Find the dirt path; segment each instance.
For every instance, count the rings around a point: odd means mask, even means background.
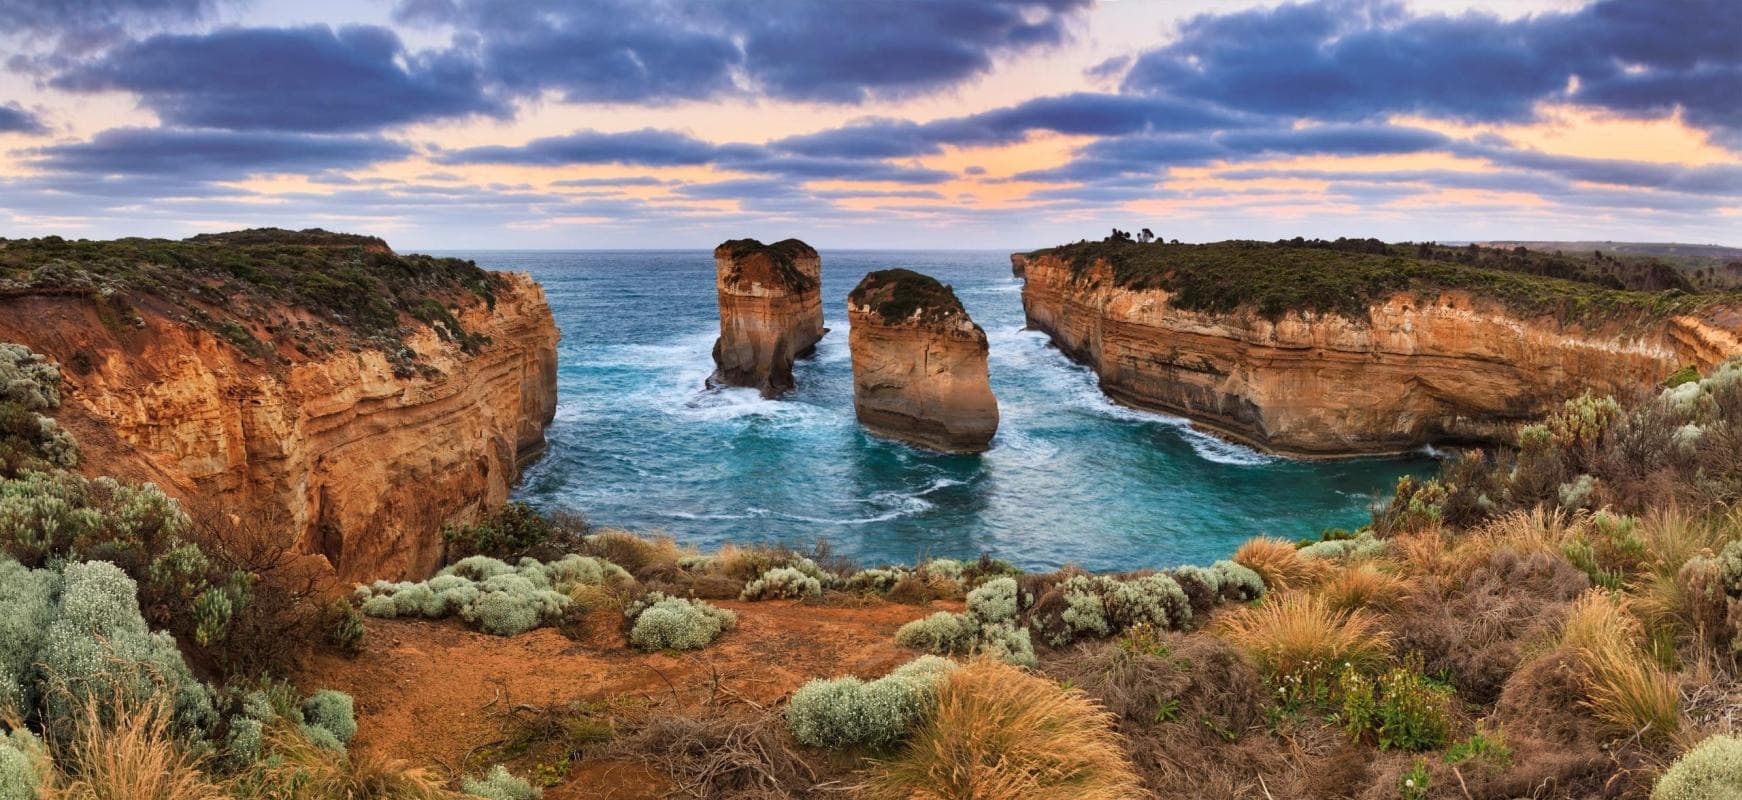
[[[877,601],[849,608],[783,601],[717,603],[739,612],[740,626],[700,652],[684,653],[643,653],[627,647],[613,612],[600,612],[588,620],[589,637],[575,641],[548,627],[508,639],[477,633],[455,621],[367,620],[367,650],[353,660],[327,654],[312,658],[296,681],[306,690],[333,687],[355,697],[359,727],[353,749],[457,774],[470,753],[502,741],[506,715],[527,707],[558,707],[577,702],[642,713],[694,708],[707,704],[773,707],[809,679],[849,674],[876,678],[915,655],[894,645],[893,634],[901,624],[941,609],[959,610],[959,603],[921,607]],[[654,798],[663,796],[664,780],[635,764],[587,760],[573,766],[563,781],[547,793],[548,800],[570,797]]]

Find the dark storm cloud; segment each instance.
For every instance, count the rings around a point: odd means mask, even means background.
[[[478,69],[470,58],[452,51],[408,53],[395,33],[383,27],[232,28],[201,35],[158,35],[114,49],[96,61],[56,76],[50,83],[57,88],[75,91],[121,90],[137,94],[143,104],[172,125],[249,130],[328,132],[367,131],[390,125],[478,113],[505,116],[506,108],[486,97]]]
[[[102,131],[87,142],[54,145],[23,151],[34,168],[78,175],[164,175],[189,180],[226,180],[261,174],[284,173],[317,173],[333,169],[348,169],[407,157],[412,151],[402,143],[366,136],[321,136],[291,133],[270,133],[154,128],[121,128]]]
[[[775,148],[806,155],[867,158],[901,157],[935,154],[945,146],[983,146],[1013,143],[1036,131],[1078,135],[1111,136],[1154,131],[1210,131],[1249,123],[1247,118],[1197,102],[1161,97],[1144,97],[1089,93],[1037,98],[1009,107],[972,115],[921,123],[892,119],[865,120],[823,132],[786,138],[772,144]]]
[[[1127,91],[1199,99],[1246,111],[1326,119],[1362,120],[1403,113],[1482,121],[1527,121],[1540,100],[1569,100],[1632,114],[1659,114],[1682,107],[1691,122],[1733,136],[1742,126],[1742,45],[1742,15],[1731,0],[1603,0],[1578,10],[1506,20],[1484,14],[1416,15],[1394,0],[1320,0],[1307,3],[1196,17],[1181,25],[1177,41],[1139,55],[1122,83]]]
[[[485,146],[438,154],[435,160],[448,164],[504,164],[550,166],[608,164],[660,167],[712,165],[724,169],[782,176],[799,180],[827,179],[937,183],[953,177],[944,171],[896,165],[872,160],[795,155],[759,145],[743,144],[712,144],[681,132],[646,129],[623,133],[581,131],[562,136],[538,139],[521,146]]]
[[[9,104],[0,104],[0,133],[19,133],[36,135],[46,133],[47,129],[36,115],[24,109],[14,102]]]
[[[1406,153],[1451,149],[1458,143],[1438,132],[1401,126],[1337,124],[1299,128],[1242,129],[1207,135],[1170,134],[1106,137],[1078,149],[1072,161],[1060,167],[1019,173],[1015,179],[1056,182],[1075,181],[1099,181],[1123,175],[1158,175],[1170,166],[1194,166],[1253,157],[1316,155],[1355,156]]]
[[[506,164],[547,166],[587,164],[627,164],[641,166],[690,166],[706,164],[718,157],[720,147],[684,133],[644,128],[638,131],[609,133],[588,130],[560,136],[540,138],[521,146],[484,146],[443,153],[435,159],[444,164]]]
[[[102,38],[106,35],[119,33],[123,26],[153,26],[184,23],[204,18],[222,4],[221,0],[0,0],[0,34],[26,34],[80,38]]]
[[[997,55],[1059,44],[1065,39],[1068,25],[1090,0],[887,0],[875,3],[814,3],[791,0],[608,0],[571,4],[550,0],[402,0],[395,17],[408,24],[449,25],[476,39],[482,63],[491,78],[516,93],[534,95],[549,91],[576,102],[653,102],[707,98],[743,91],[776,98],[848,103],[935,91],[987,73]]]

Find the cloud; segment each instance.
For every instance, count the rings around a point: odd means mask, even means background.
[[[1453,149],[1455,142],[1447,136],[1433,131],[1405,126],[1336,124],[1317,126],[1236,129],[1208,134],[1162,133],[1104,137],[1079,148],[1070,162],[1059,167],[1023,172],[1013,177],[1017,180],[1052,182],[1088,181],[1099,182],[1122,176],[1158,176],[1169,167],[1202,165],[1220,161],[1263,156],[1333,155],[1350,156],[1408,153]]]
[[[945,171],[891,164],[875,160],[794,155],[764,146],[738,143],[713,144],[681,132],[645,128],[639,131],[611,133],[585,130],[561,136],[538,139],[521,146],[485,146],[438,154],[435,160],[447,164],[507,164],[545,166],[592,164],[612,164],[655,167],[710,165],[724,169],[782,176],[796,180],[828,179],[922,183],[940,183],[954,177]]]
[[[122,35],[124,28],[152,27],[197,21],[207,17],[223,4],[223,0],[4,0],[0,5],[0,35],[60,37],[62,44],[78,49],[92,47]]]
[[[827,131],[790,137],[771,143],[774,148],[804,155],[846,157],[910,157],[940,153],[945,146],[992,146],[1020,141],[1035,131],[1075,135],[1111,136],[1154,131],[1210,131],[1252,123],[1249,117],[1217,109],[1203,103],[1163,97],[1143,97],[1093,93],[1075,93],[1031,99],[1015,105],[967,116],[920,123],[896,119],[866,119]]]
[[[551,166],[585,164],[622,164],[644,166],[693,166],[706,164],[718,157],[719,147],[684,133],[653,129],[615,133],[585,130],[565,135],[536,139],[521,146],[483,146],[442,153],[435,158],[439,164],[505,164]]]
[[[72,91],[130,91],[169,124],[189,127],[316,132],[358,132],[399,124],[475,114],[507,116],[507,107],[486,96],[476,64],[468,57],[453,51],[407,53],[397,35],[384,27],[231,28],[200,35],[163,34],[120,46],[95,61],[55,76],[50,85]]]
[[[587,3],[527,0],[401,0],[394,17],[404,23],[449,27],[477,41],[482,64],[491,79],[519,95],[534,96],[550,91],[571,102],[668,102],[743,93],[793,100],[851,103],[934,92],[989,72],[997,56],[1051,46],[1064,41],[1069,23],[1088,7],[1090,0],[888,0],[876,3],[792,3],[785,0],[599,0]]]
[[[357,136],[322,136],[292,133],[256,133],[158,128],[118,128],[102,131],[88,141],[54,145],[22,151],[34,168],[68,173],[98,175],[165,176],[187,180],[231,180],[253,175],[283,173],[316,173],[333,169],[349,169],[403,158],[411,154],[409,146],[377,137]]]
[[[34,135],[46,134],[47,129],[37,115],[24,109],[16,103],[0,104],[0,134],[7,133],[18,133]]]
[[[648,176],[638,176],[636,177],[594,178],[564,179],[552,182],[551,186],[580,188],[593,187],[661,186],[681,182],[664,180]]]
[[[1658,115],[1679,107],[1693,123],[1731,135],[1742,128],[1742,110],[1734,100],[1742,90],[1742,17],[1728,0],[1600,0],[1576,11],[1505,19],[1478,13],[1460,15],[1416,14],[1396,0],[1318,0],[1312,2],[1194,17],[1181,25],[1176,41],[1138,55],[1122,85],[1126,91],[1198,99],[1249,112],[1352,121],[1404,114],[1489,122],[1530,120],[1539,101],[1574,101],[1634,115]]]

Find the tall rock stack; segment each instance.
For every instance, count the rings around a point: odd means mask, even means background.
[[[981,453],[988,448],[998,426],[998,407],[988,381],[988,342],[984,331],[974,323],[950,288],[925,275],[900,268],[869,273],[849,295],[850,343],[854,380],[855,413],[862,424],[874,433],[933,450],[956,453]]]
[[[717,368],[707,383],[711,386],[738,386],[758,389],[764,397],[774,397],[793,389],[792,362],[811,353],[825,332],[820,291],[820,259],[816,250],[798,239],[788,239],[767,246],[754,239],[729,240],[714,249],[721,332],[712,352]]]

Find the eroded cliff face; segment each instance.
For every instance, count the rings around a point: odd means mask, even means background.
[[[254,530],[288,530],[303,552],[324,556],[343,580],[425,576],[440,565],[442,525],[467,520],[504,503],[521,466],[542,452],[545,427],[554,416],[557,329],[540,287],[526,275],[509,275],[498,291],[494,311],[479,300],[456,314],[466,328],[491,338],[472,356],[423,325],[405,340],[434,371],[399,379],[385,353],[370,349],[304,358],[268,370],[203,329],[148,311],[139,325],[117,323],[88,297],[39,295],[6,298],[0,320],[0,339],[23,343],[62,364],[64,402],[60,420],[80,439],[83,471],[155,482],[199,512],[224,514]]]
[[[1618,393],[1651,386],[1690,363],[1705,370],[1738,353],[1742,320],[1732,311],[1596,328],[1564,324],[1552,318],[1520,318],[1495,302],[1453,290],[1420,296],[1402,291],[1370,306],[1365,319],[1291,313],[1274,322],[1248,309],[1225,314],[1190,311],[1171,305],[1167,290],[1117,288],[1106,262],[1096,261],[1078,277],[1059,257],[1043,255],[1027,258],[1023,302],[1029,327],[1046,332],[1065,353],[1095,369],[1108,396],[1128,405],[1187,417],[1208,429],[1271,451],[1317,457],[1401,451],[1427,444],[1510,441],[1517,425],[1584,391]]]
[[[869,274],[848,297],[855,411],[860,423],[874,433],[940,452],[973,453],[986,451],[996,431],[999,417],[996,400],[990,388],[987,363],[988,345],[984,331],[975,324],[948,288],[931,279],[903,270],[891,270]],[[914,289],[904,283],[914,279],[891,274],[902,273],[929,281],[918,296],[901,297]]]
[[[768,246],[752,240],[728,241],[715,249],[721,332],[712,352],[717,367],[708,384],[757,388],[764,397],[775,397],[793,388],[792,363],[811,353],[825,332],[820,291],[820,258],[814,249],[797,240],[787,240]]]

